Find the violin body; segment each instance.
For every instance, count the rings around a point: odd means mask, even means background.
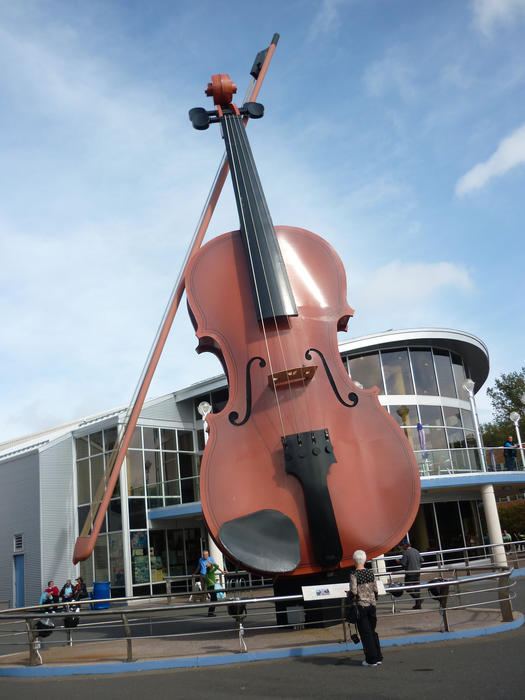
[[[256,319],[249,272],[240,231],[229,232],[210,241],[189,261],[185,280],[188,303],[199,343],[197,352],[212,351],[222,362],[229,384],[229,402],[220,413],[208,415],[209,435],[201,466],[200,493],[204,516],[211,535],[225,554],[249,569],[276,574],[305,574],[351,565],[353,551],[363,548],[370,559],[389,550],[403,538],[416,516],[420,495],[419,473],[413,450],[394,419],[380,406],[375,389],[362,390],[352,382],[342,362],[337,345],[337,330],[345,330],[352,311],[346,300],[346,276],[342,262],[328,242],[304,229],[276,226],[275,231],[297,307],[297,315],[276,319],[274,323]],[[307,442],[312,435],[313,453],[329,460],[317,470],[317,463],[308,463],[300,478],[288,471],[284,436],[300,436]],[[316,485],[306,485],[313,472],[318,473]],[[334,555],[322,558],[323,549],[329,549]],[[296,461],[304,457],[301,444]],[[273,377],[282,371],[285,379]]]

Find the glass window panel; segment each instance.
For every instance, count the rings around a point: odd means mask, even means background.
[[[79,533],[81,532],[87,517],[88,517],[89,512],[90,508],[89,504],[85,506],[80,506],[78,509],[78,525]]]
[[[84,437],[77,438],[75,442],[76,446],[76,453],[77,459],[80,459],[88,457],[88,437],[84,436]]]
[[[375,352],[355,357],[348,358],[348,366],[350,375],[353,380],[359,382],[366,389],[377,387],[380,393],[385,394],[384,387],[380,364],[379,353]]]
[[[431,349],[416,349],[410,349],[410,355],[417,394],[438,396],[438,392],[433,361]]]
[[[468,447],[478,447],[478,445],[476,435],[474,431],[465,430],[465,434],[466,442]]]
[[[403,433],[405,434],[414,450],[420,450],[421,448],[419,441],[419,437],[418,433],[417,428],[403,428]]]
[[[91,586],[93,582],[93,561],[91,556],[89,559],[80,562],[80,575],[83,579],[86,586]]]
[[[463,426],[467,429],[474,429],[474,424],[472,412],[470,410],[460,409],[460,412],[462,420]]]
[[[119,498],[120,496],[120,474],[117,480],[112,496],[112,498]],[[105,459],[106,479],[109,479],[109,475],[110,473],[108,467],[110,456],[108,453],[106,456],[105,454]]]
[[[169,571],[169,576],[184,575],[187,573],[186,568],[186,560],[184,548],[184,530],[168,530],[167,534],[168,540],[168,549]],[[195,559],[195,562],[198,561],[199,553]],[[193,561],[190,563],[194,566]]]
[[[146,531],[130,533],[131,556],[132,572],[132,580],[133,584],[139,584],[149,582],[149,568],[148,541]]]
[[[160,449],[159,436],[159,430],[156,428],[151,428],[143,427],[143,434],[144,450],[149,449],[151,450],[156,449]]]
[[[463,546],[463,537],[458,502],[453,501],[451,502],[441,502],[435,503],[436,512],[442,549],[451,549]],[[461,556],[459,553],[450,553],[448,557],[452,559],[456,559]],[[447,554],[443,556],[447,558]]]
[[[106,452],[111,452],[115,446],[118,436],[117,429],[118,428],[115,427],[104,430],[104,443]]]
[[[131,438],[129,447],[131,448],[142,449],[142,435],[140,427],[136,427],[134,430]]]
[[[178,461],[177,454],[167,452],[163,452],[162,454],[164,469],[164,477],[166,481],[174,480],[179,478],[178,467]]]
[[[164,506],[163,498],[150,498],[148,497],[147,501],[147,505],[148,509],[152,509],[162,507]]]
[[[162,482],[161,461],[161,457],[160,452],[146,451],[144,453],[144,459],[146,479],[146,484],[154,484]]]
[[[93,455],[103,452],[103,444],[102,431],[94,433],[89,436],[90,450],[90,454]]]
[[[115,499],[111,500],[108,509],[108,531],[118,531],[122,530],[121,499]]]
[[[181,453],[179,456],[180,474],[181,478],[192,477],[198,474],[198,466],[197,461],[195,455]]]
[[[176,432],[178,433],[178,438],[179,450],[190,451],[194,451],[193,435],[193,431],[186,431],[180,430]]]
[[[430,472],[432,475],[449,474],[453,472],[451,459],[448,449],[433,450],[428,453],[428,459],[431,464],[430,468]]]
[[[146,507],[144,498],[132,498],[128,500],[129,516],[129,525],[130,529],[141,529],[146,527]]]
[[[390,405],[390,412],[391,414],[400,426],[416,426],[419,421],[416,405],[406,406],[408,405]]]
[[[165,494],[166,496],[179,497],[180,495],[180,484],[179,480],[175,481],[169,481],[164,483]]]
[[[211,397],[211,403],[213,407],[213,412],[216,413],[220,412],[225,406],[228,400],[228,387],[212,392]],[[199,400],[196,404],[196,408],[200,402]],[[198,414],[199,419],[201,414]],[[205,400],[209,400],[207,397]]]
[[[94,550],[94,556],[95,580],[99,582],[104,582],[109,580],[107,538],[105,535],[97,538]]]
[[[128,495],[144,495],[144,481],[142,457],[142,452],[128,450],[126,457],[128,481]]]
[[[439,406],[420,405],[419,408],[421,422],[423,426],[439,426],[443,425],[443,417],[441,407]]]
[[[203,451],[205,447],[205,441],[204,430],[200,429],[198,430],[197,431],[197,441],[198,445],[197,448],[199,451]]]
[[[92,501],[101,500],[104,492],[104,459],[102,455],[90,458],[91,480],[91,484],[92,494],[91,499]]]
[[[434,350],[434,358],[439,385],[440,395],[456,398],[456,391],[450,356],[447,351],[438,350]]]
[[[181,480],[182,503],[195,502],[199,500],[198,478],[188,478]]]
[[[89,460],[77,461],[77,489],[78,503],[83,504],[90,503],[90,491],[89,468]]]
[[[414,394],[414,389],[408,359],[408,351],[403,349],[398,350],[384,351],[381,352],[381,357],[385,379],[386,387],[387,394]]]
[[[108,535],[110,569],[110,580],[112,589],[118,587],[122,587],[125,585],[124,572],[124,564],[123,549],[122,534],[112,534]]]
[[[475,502],[471,501],[460,501],[460,510],[463,523],[463,529],[465,534],[466,546],[473,546],[482,543],[482,535]],[[469,553],[469,556],[477,556],[479,552],[475,550]],[[482,555],[480,551],[478,555]]]
[[[449,447],[454,448],[462,448],[466,447],[465,435],[462,429],[452,429],[448,428],[447,432]]]
[[[162,483],[156,483],[154,484],[150,484],[146,486],[146,492],[148,496],[162,496]],[[158,507],[156,506],[149,506],[152,507]]]
[[[452,427],[461,427],[461,414],[459,408],[445,406],[443,409],[445,420],[445,425]]]
[[[455,472],[463,472],[471,470],[469,459],[468,450],[464,449],[452,449],[451,454]]]
[[[465,370],[460,356],[455,353],[451,354],[452,367],[457,391],[459,398],[464,400],[468,400],[468,393],[463,389],[462,384],[466,377]]]
[[[429,450],[437,449],[439,450],[448,448],[445,430],[441,428],[425,428],[426,449]]]
[[[166,575],[168,575],[167,559],[166,538],[164,531],[151,531],[149,536],[150,542],[149,548],[150,558],[151,580],[154,583],[163,582]]]
[[[177,450],[176,441],[176,431],[169,429],[161,429],[161,441],[163,450]]]

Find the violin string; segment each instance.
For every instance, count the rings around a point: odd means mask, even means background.
[[[262,326],[264,341],[270,372],[273,377],[274,373],[272,359],[264,320],[262,320],[262,306],[259,291],[255,279],[255,271],[252,250],[248,239],[246,236],[248,254],[256,295],[256,299]],[[225,114],[223,121],[226,134],[232,150],[238,159],[238,149],[234,139],[231,120],[235,125],[235,118]],[[277,393],[277,389],[274,382],[273,385],[274,395],[283,437],[286,434],[285,431],[282,413],[279,398]],[[239,187],[240,179],[235,158],[232,158],[232,163],[230,163],[230,169],[231,175],[234,180],[239,192]],[[245,208],[241,207],[240,215],[243,219],[242,224],[246,232]],[[250,210],[250,216],[253,222],[253,215],[248,201],[248,206]]]
[[[240,135],[237,141],[240,147],[243,159],[243,168],[241,172],[246,173],[253,193],[258,192],[260,196],[254,198],[255,207],[260,221],[263,216],[259,206],[261,202],[268,221],[273,224],[264,193],[258,175],[257,170],[247,138],[241,124],[240,117],[234,120],[235,128]],[[299,434],[298,418],[291,380],[288,371],[289,361],[286,356],[282,340],[282,336],[277,319],[273,300],[264,263],[261,247],[261,236],[257,235],[256,241],[269,299],[272,312],[272,318],[285,375],[288,393],[290,398],[289,408],[295,425],[295,432]],[[295,333],[291,333],[292,347],[292,356],[300,357]],[[263,228],[262,237],[268,251],[270,247],[269,240],[270,232]],[[304,407],[308,417],[308,425],[312,425],[309,403],[305,402]],[[304,388],[306,382],[303,375],[300,380]],[[251,219],[254,219],[253,212],[249,206]],[[292,362],[293,368],[298,366],[296,362]],[[277,396],[277,389],[274,384],[276,394]],[[300,359],[299,365],[303,364]]]
[[[272,296],[264,266],[264,259],[261,252],[260,235],[256,240],[265,277],[265,281],[269,296],[278,344],[281,356],[282,364],[286,372],[286,378],[291,410],[295,424],[295,432],[299,433],[297,413],[295,408],[296,404],[293,400],[293,390],[291,380],[287,370],[288,364],[282,341],[282,335],[279,329],[278,322],[275,314]],[[264,214],[269,222],[273,223],[257,172],[251,149],[247,146],[243,152],[245,165],[244,172],[248,173],[252,190],[258,190],[261,195],[254,200],[260,220],[262,216],[259,206],[261,202],[264,209]],[[296,333],[290,333],[293,349],[291,356],[295,355],[299,362],[292,362],[293,367],[300,367],[305,365],[297,345]],[[304,405],[308,418],[308,425],[312,425],[312,420],[309,403],[306,401]],[[262,233],[267,250],[270,246],[268,240],[269,233],[264,228]],[[303,389],[306,385],[305,375],[301,375],[301,382]],[[239,117],[236,122],[236,128],[241,129]],[[245,135],[244,143],[249,144]],[[253,214],[250,209],[250,213],[253,221]],[[241,138],[239,143],[243,143]]]
[[[260,181],[257,176],[252,184],[253,189],[258,188],[261,195],[259,199],[255,201],[259,209],[259,201],[263,203],[264,213],[273,226],[272,218],[265,198]],[[294,367],[304,367],[304,357],[298,346],[296,333],[291,333],[291,342],[293,349],[292,353],[297,359],[293,364]],[[247,148],[247,154],[246,158],[249,162],[251,167],[246,169],[246,172],[257,174],[257,168],[250,148]],[[274,319],[276,323],[276,330],[281,349],[281,353],[284,369],[288,368],[281,342],[281,338],[274,312]],[[307,420],[309,426],[313,425],[309,402],[305,401],[304,407],[307,414]],[[286,377],[290,399],[293,399],[293,392],[292,385],[289,374],[287,372]],[[296,404],[292,400],[291,404],[296,426],[296,433],[299,432],[297,425],[297,415],[294,407]],[[306,388],[306,380],[304,374],[301,374],[300,380],[303,390]],[[263,229],[263,235],[266,243],[266,247],[269,248],[267,237],[269,234]],[[259,216],[261,219],[261,212],[259,211]],[[271,299],[271,293],[269,289],[269,295]],[[290,325],[294,321],[290,319]],[[261,261],[264,266],[264,264],[261,256]]]

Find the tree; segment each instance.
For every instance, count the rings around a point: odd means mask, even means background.
[[[501,527],[511,534],[513,533],[517,534],[520,533],[525,534],[525,501],[521,500],[519,501],[501,502],[497,504]]]
[[[495,380],[495,387],[487,389],[487,394],[491,401],[495,418],[498,423],[505,422],[509,422],[509,414],[513,411],[520,413],[525,409],[520,397],[525,394],[525,365],[520,371],[516,371],[505,374]]]
[[[525,408],[520,398],[525,394],[525,366],[521,370],[503,374],[495,380],[494,387],[488,388],[487,393],[491,401],[495,421],[483,424],[480,428],[485,446],[494,447],[503,445],[510,434],[514,436],[515,430],[514,425],[509,417],[510,413],[515,411],[523,415]]]

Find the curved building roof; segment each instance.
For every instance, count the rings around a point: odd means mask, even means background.
[[[422,346],[440,348],[459,354],[463,359],[466,365],[468,374],[475,383],[475,392],[479,391],[486,380],[489,372],[489,354],[486,345],[477,337],[467,332],[450,329],[428,328],[417,328],[402,330],[391,330],[366,336],[359,337],[354,340],[339,343],[339,351],[346,354],[358,352],[363,353],[375,350],[407,346]]]

